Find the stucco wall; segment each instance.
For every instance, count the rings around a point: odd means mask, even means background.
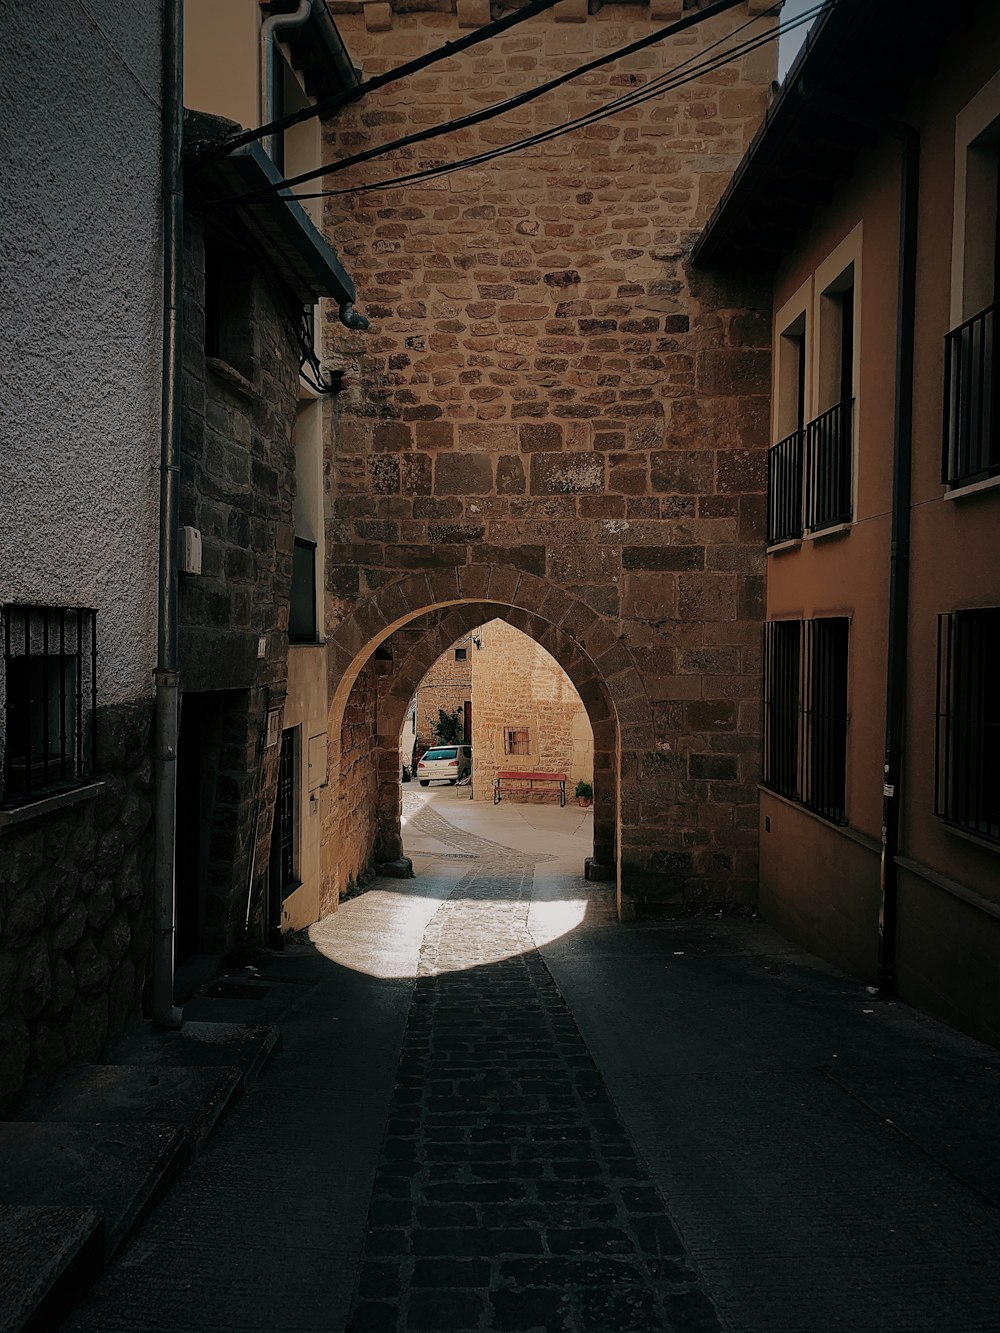
[[[8,350],[0,374],[0,494],[3,498],[0,544],[0,603],[15,600],[98,608],[99,702],[108,705],[152,694],[157,548],[161,278],[159,162],[159,9],[119,0],[90,0],[101,34],[82,8],[17,4],[5,8],[0,128],[0,213],[3,217],[4,280],[0,287],[0,317]]]

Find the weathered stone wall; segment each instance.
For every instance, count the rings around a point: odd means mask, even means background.
[[[182,706],[184,695],[217,693],[224,730],[208,759],[216,775],[210,812],[211,866],[207,869],[199,948],[224,954],[240,944],[245,922],[248,879],[253,861],[251,937],[260,940],[265,932],[266,888],[279,747],[260,748],[266,710],[281,707],[287,684],[287,631],[291,584],[295,452],[292,438],[298,393],[298,351],[294,333],[296,314],[273,288],[260,264],[245,256],[247,350],[242,375],[205,356],[205,244],[200,224],[188,223],[185,275],[187,338],[185,347],[180,522],[202,533],[202,574],[180,576],[179,605]],[[259,639],[265,639],[265,656],[258,657]]]
[[[542,647],[517,630],[495,619],[480,630],[482,649],[475,655],[473,683],[474,799],[490,801],[497,770],[527,770],[565,772],[567,776],[567,793],[572,797],[578,779],[593,783],[593,735],[582,701],[565,672]],[[528,755],[505,755],[505,731],[509,728],[527,728],[530,737]],[[509,799],[544,803],[558,802],[559,794],[555,788],[540,787],[532,792],[512,793]]]
[[[324,869],[321,911],[325,913],[335,910],[340,897],[351,891],[371,865],[374,857],[378,818],[378,676],[375,663],[371,663],[362,670],[351,693],[341,727],[339,780],[336,784],[323,831]],[[394,781],[400,782],[397,770]]]
[[[347,372],[336,423],[328,627],[344,656],[332,656],[331,691],[388,620],[457,598],[483,597],[539,614],[580,646],[616,701],[622,887],[634,912],[656,912],[663,904],[752,900],[756,892],[759,636],[763,583],[765,452],[768,442],[769,296],[761,289],[691,271],[687,252],[760,120],[774,73],[773,46],[609,120],[476,169],[396,188],[329,199],[325,221],[348,263],[373,326],[365,336],[328,325],[327,354]],[[326,127],[330,159],[504,98],[643,34],[684,9],[678,1],[656,7],[605,5],[592,15],[565,4],[485,46],[347,107]],[[411,153],[341,172],[329,183],[340,190],[495,146],[603,103],[748,21],[741,6],[667,45],[620,61],[520,111]],[[373,6],[337,17],[351,52],[370,75],[439,44],[459,32],[456,15]]]
[[[432,728],[438,723],[439,709],[451,714],[458,710],[460,727],[464,729],[464,703],[472,699],[473,646],[471,636],[464,636],[439,656],[422,681],[417,696],[417,740],[423,749],[436,742]],[[464,660],[455,660],[456,649],[464,649],[466,656]]]
[[[99,710],[95,780],[105,784],[99,796],[0,832],[0,918],[4,923],[0,948],[0,1113],[8,1110],[24,1082],[49,1079],[71,1060],[96,1060],[107,1041],[140,1006],[151,934],[152,810],[150,746],[151,708],[144,704]]]

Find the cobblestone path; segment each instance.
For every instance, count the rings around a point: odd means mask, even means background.
[[[720,1325],[666,1212],[661,1197],[624,1130],[593,1061],[528,931],[528,913],[536,860],[460,830],[414,802],[411,821],[420,831],[478,858],[434,916],[425,935],[380,1165],[374,1187],[350,1333],[400,1333],[411,1330],[531,1330],[608,1333],[618,1330],[718,1333]]]

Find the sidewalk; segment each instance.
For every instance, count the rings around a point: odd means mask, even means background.
[[[407,798],[404,838],[418,874],[414,881],[378,881],[267,966],[264,998],[223,1000],[220,1018],[280,1020],[284,1046],[66,1326],[80,1333],[322,1330],[519,1329],[706,1333],[996,1333],[1000,1328],[1000,1055],[894,1003],[883,1002],[749,918],[693,918],[661,925],[617,925],[608,888],[582,880],[588,813],[575,808],[478,805],[445,788]]]

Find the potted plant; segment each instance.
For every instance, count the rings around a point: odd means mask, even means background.
[[[581,779],[576,785],[575,794],[581,807],[588,807],[592,804],[593,796],[593,788],[591,784]]]

